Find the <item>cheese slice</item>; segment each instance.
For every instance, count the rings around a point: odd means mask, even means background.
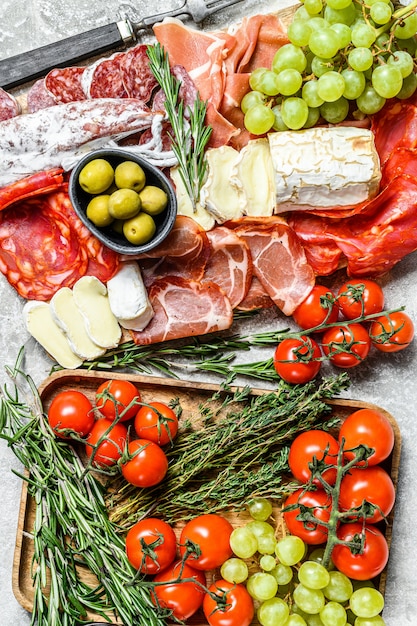
[[[105,353],[105,348],[98,345],[88,335],[84,318],[75,302],[72,290],[66,286],[57,291],[50,301],[51,314],[55,322],[59,326],[66,336],[71,348],[80,358],[89,360],[97,358]]]
[[[207,231],[214,227],[216,222],[213,216],[205,209],[201,205],[198,201],[194,210],[190,197],[187,192],[178,168],[175,168],[171,168],[170,173],[171,178],[175,186],[175,190],[177,199],[177,211],[178,215],[182,215],[191,218],[200,225],[203,229]]]
[[[84,362],[72,350],[66,336],[53,319],[50,307],[48,303],[39,301],[28,301],[23,308],[23,315],[26,327],[28,331],[50,355],[54,359],[64,368],[73,369],[77,368]]]
[[[137,262],[124,262],[116,274],[107,283],[107,288],[110,307],[114,315],[118,320],[119,324],[124,328],[138,331],[142,331],[148,324],[151,320],[154,314],[152,306],[149,300],[147,291],[143,281],[141,272]]]
[[[74,301],[84,319],[88,335],[93,342],[106,349],[116,347],[119,343],[121,336],[121,328],[115,316],[111,311],[106,286],[94,276],[83,276],[73,285],[73,293]]]
[[[274,173],[269,144],[267,139],[258,139],[250,141],[241,151],[239,159],[236,164],[234,178],[238,178],[241,182],[245,199],[243,207],[243,213],[249,216],[271,216],[274,212],[276,199]]]
[[[297,131],[288,131],[269,133],[268,138],[275,175],[276,197],[276,213],[296,209],[307,210],[313,208],[328,208],[340,206],[350,206],[370,199],[378,193],[381,175],[379,158],[375,147],[373,133],[366,129],[344,126],[336,127],[318,127]]]

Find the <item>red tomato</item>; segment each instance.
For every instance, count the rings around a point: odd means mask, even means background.
[[[125,448],[128,435],[127,427],[120,423],[115,424],[110,420],[103,418],[96,421],[87,439],[85,450],[87,457],[91,457],[94,465],[101,466],[110,466],[115,464],[121,457]]]
[[[347,326],[341,325],[330,328],[324,333],[322,341],[322,347],[325,354],[333,364],[339,367],[348,368],[354,367],[360,364],[368,355],[371,345],[371,341],[368,333],[365,327],[357,323],[352,323]]]
[[[121,421],[125,421],[134,418],[138,410],[138,405],[141,400],[140,393],[134,384],[126,380],[113,379],[102,383],[98,388],[96,392],[96,406],[106,418],[113,420],[119,417]]]
[[[181,561],[178,561],[173,564],[154,577],[154,581],[158,583],[167,583],[162,585],[158,584],[153,588],[152,597],[154,604],[163,608],[171,609],[174,617],[178,620],[185,621],[191,617],[201,606],[203,602],[205,592],[204,588],[206,583],[204,572],[197,570],[186,564],[183,565]],[[192,579],[197,582],[180,582],[184,579]]]
[[[319,545],[325,543],[328,535],[328,528],[318,522],[323,522],[327,523],[330,517],[331,509],[331,497],[322,488],[315,491],[307,491],[301,488],[289,495],[284,504],[284,508],[294,505],[295,509],[284,511],[284,519],[290,534],[300,537],[307,545]],[[312,512],[318,521],[309,521],[305,522],[296,518],[300,513],[300,507],[296,505],[302,505],[312,508]]]
[[[298,384],[303,384],[313,379],[319,372],[321,365],[321,352],[317,343],[312,339],[304,335],[300,338],[291,338],[285,339],[279,343],[275,351],[274,358],[274,366],[277,373],[282,379],[289,383]]]
[[[351,450],[362,444],[367,446],[373,450],[373,451],[366,461],[360,461],[357,465],[375,465],[380,463],[387,458],[391,454],[395,440],[394,432],[391,424],[387,417],[379,411],[372,409],[359,409],[348,416],[341,426],[339,432],[339,443],[344,442],[344,457],[349,461],[353,459],[355,455]]]
[[[339,307],[338,302],[334,299],[334,295],[329,289],[322,285],[315,285],[310,293],[300,305],[296,309],[293,314],[294,321],[303,329],[310,329],[325,323],[333,323],[337,321],[338,317]]]
[[[172,442],[178,431],[178,419],[174,411],[164,403],[160,402],[151,402],[148,406],[144,406],[139,409],[134,421],[134,427],[138,437],[150,440],[162,446]]]
[[[129,460],[122,464],[122,473],[125,479],[130,483],[138,487],[143,488],[150,487],[160,483],[165,476],[168,468],[168,460],[165,453],[158,445],[151,441],[144,439],[136,439],[128,444]]]
[[[383,352],[396,352],[404,349],[410,345],[414,337],[414,325],[410,317],[402,311],[398,311],[378,317],[372,322],[369,333],[373,344],[377,349]]]
[[[145,518],[136,523],[129,530],[126,536],[126,553],[129,561],[136,569],[145,574],[155,574],[169,566],[174,561],[176,554],[176,536],[173,529],[164,521],[157,518]]]
[[[221,579],[213,583],[204,597],[203,606],[203,611],[207,621],[210,626],[249,626],[253,620],[254,614],[254,605],[253,600],[244,585],[232,583]],[[214,596],[218,596],[218,601]]]
[[[389,475],[384,469],[377,465],[369,467],[353,468],[342,479],[341,484],[339,502],[339,506],[341,510],[347,510],[361,506],[364,500],[376,506],[374,513],[371,517],[366,517],[366,523],[377,523],[386,517],[394,506],[395,498],[395,489],[392,481]]]
[[[51,427],[57,436],[64,438],[70,438],[70,431],[81,437],[85,437],[91,430],[95,421],[93,407],[90,401],[82,392],[75,390],[69,390],[58,393],[53,399],[48,412],[48,420]]]
[[[333,467],[323,472],[323,478],[331,484],[335,483],[337,471],[335,465],[337,465],[337,457],[339,449],[339,444],[335,438],[329,433],[321,430],[314,429],[302,433],[296,437],[291,445],[288,460],[290,469],[294,477],[302,483],[307,483],[311,477],[311,471],[309,464],[313,462],[314,457],[319,461],[324,461],[326,465]],[[320,483],[316,477],[313,482],[319,487]]]
[[[353,319],[382,311],[384,307],[384,295],[381,287],[375,281],[366,279],[350,279],[341,286],[338,292],[338,300],[341,311],[345,318],[349,319]]]
[[[185,524],[180,536],[180,553],[182,558],[187,552],[189,555],[186,559],[187,563],[196,569],[207,570],[213,569],[222,565],[232,554],[229,541],[233,528],[229,521],[225,518],[217,514],[203,514],[192,519]]]
[[[355,538],[361,537],[364,528],[364,549],[362,553],[353,553],[348,545],[337,544],[332,551],[332,560],[336,568],[350,578],[356,580],[367,580],[373,578],[381,573],[388,562],[389,552],[387,541],[381,531],[376,527],[370,524],[365,526],[360,522],[342,524],[338,529],[337,534],[338,538],[344,541],[351,541]]]

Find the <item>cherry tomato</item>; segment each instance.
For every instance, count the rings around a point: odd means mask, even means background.
[[[136,569],[145,574],[155,574],[169,566],[174,561],[176,554],[176,536],[173,529],[164,521],[157,518],[145,518],[133,525],[129,530],[126,536],[126,553],[129,561]]]
[[[360,522],[342,524],[337,531],[337,537],[343,541],[351,541],[355,538],[361,537],[364,529],[364,552],[355,554],[351,550],[349,546],[337,544],[332,551],[332,560],[336,568],[350,578],[356,580],[367,580],[373,578],[381,573],[387,564],[389,555],[389,550],[387,542],[381,531],[376,527],[370,524],[365,526]]]
[[[366,460],[358,462],[358,465],[367,465],[372,466],[380,463],[386,459],[391,454],[395,441],[395,437],[392,425],[386,416],[378,410],[370,409],[359,409],[348,416],[341,426],[339,432],[339,443],[344,442],[344,457],[349,461],[353,459],[355,455],[351,450],[362,444],[367,446],[373,450],[372,454]]]
[[[337,471],[335,466],[337,465],[337,457],[339,449],[339,443],[330,433],[320,430],[314,429],[302,433],[296,437],[291,445],[288,460],[290,469],[294,477],[302,483],[307,483],[311,478],[311,471],[309,464],[313,462],[314,457],[319,461],[323,461],[327,465],[332,466],[331,469],[325,470],[322,474],[324,479],[331,484],[335,483]],[[312,481],[319,487],[320,481],[316,478]]]
[[[372,322],[369,333],[373,344],[377,349],[383,352],[396,352],[404,349],[410,345],[414,337],[414,325],[410,317],[402,311],[398,311],[378,317]]]
[[[160,483],[165,476],[168,468],[168,460],[164,451],[158,445],[151,441],[144,439],[137,439],[132,441],[128,444],[129,460],[122,464],[122,473],[125,479],[130,483],[138,487],[143,488],[150,487]]]
[[[254,614],[254,605],[253,600],[243,584],[239,584],[231,583],[222,579],[220,579],[211,584],[208,591],[204,597],[203,606],[203,611],[207,621],[210,626],[249,626],[253,620]],[[219,600],[212,596],[217,596]]]
[[[330,517],[331,509],[331,497],[322,488],[315,491],[309,491],[301,488],[289,495],[284,504],[284,508],[295,505],[295,509],[284,511],[284,519],[290,534],[297,536],[309,545],[319,545],[325,543],[327,539],[328,533],[327,527],[318,522],[327,523]],[[312,508],[312,513],[319,522],[312,521],[303,521],[296,518],[300,513],[300,507],[296,505],[301,505]]]
[[[103,418],[96,421],[87,439],[85,449],[87,457],[91,457],[94,465],[101,466],[110,466],[115,464],[121,457],[125,448],[128,435],[127,429],[123,424],[119,423],[114,424],[112,420]]]
[[[334,365],[344,368],[350,368],[359,365],[368,355],[371,345],[371,341],[368,333],[365,327],[357,323],[353,323],[346,326],[342,325],[330,328],[324,333],[322,347],[325,354]]]
[[[171,609],[175,618],[181,621],[185,621],[191,617],[202,605],[204,597],[205,591],[203,587],[206,583],[204,572],[197,570],[186,564],[183,565],[181,561],[176,562],[156,575],[153,580],[158,583],[167,583],[155,585],[152,592],[152,599],[155,605],[165,608]],[[183,579],[192,579],[197,582],[182,582]]]
[[[303,329],[310,329],[325,323],[332,323],[337,321],[338,317],[339,307],[338,302],[334,299],[334,295],[329,289],[322,285],[315,285],[310,293],[300,305],[296,309],[293,314],[294,321]]]
[[[196,569],[207,570],[213,569],[222,565],[232,554],[229,541],[233,528],[229,521],[225,518],[217,514],[203,514],[192,519],[185,524],[180,536],[180,553],[182,558],[188,551],[189,555],[186,559],[187,563]]]
[[[70,431],[81,437],[85,437],[91,430],[94,424],[95,419],[93,407],[90,401],[82,392],[75,390],[66,390],[57,394],[52,401],[48,413],[48,421],[55,434],[61,438],[70,438]]]
[[[394,506],[395,498],[395,489],[392,481],[389,475],[384,469],[377,465],[369,467],[353,468],[343,477],[341,483],[339,501],[339,507],[344,511],[361,506],[364,500],[376,506],[374,513],[371,517],[366,517],[366,523],[377,523],[386,517]]]
[[[165,445],[173,441],[178,431],[178,419],[174,411],[164,403],[160,402],[152,402],[147,406],[142,406],[137,413],[134,422],[134,427],[138,437],[151,440],[161,446]]]
[[[274,358],[274,366],[277,373],[282,379],[289,383],[298,384],[303,384],[313,379],[318,373],[321,367],[321,351],[317,343],[312,339],[304,335],[300,338],[291,338],[285,339],[279,343],[275,351]]]
[[[114,379],[102,383],[98,388],[96,392],[96,405],[100,412],[107,418],[113,420],[120,416],[120,421],[126,421],[135,417],[138,410],[138,405],[141,400],[141,396],[135,385],[129,381]]]
[[[377,313],[383,310],[384,306],[384,295],[381,287],[375,281],[367,279],[350,279],[341,286],[338,292],[338,300],[341,311],[345,318],[350,319],[355,319],[362,316]]]

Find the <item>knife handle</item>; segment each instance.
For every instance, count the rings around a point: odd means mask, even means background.
[[[127,19],[98,27],[89,31],[66,38],[31,51],[25,52],[12,57],[0,60],[0,86],[5,90],[13,88],[45,75],[53,68],[74,65],[83,60],[123,46],[133,41],[135,37],[131,24]]]

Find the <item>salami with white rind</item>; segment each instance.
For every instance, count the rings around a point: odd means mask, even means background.
[[[8,120],[17,116],[21,113],[21,108],[16,98],[12,95],[7,92],[0,87],[0,122],[3,121]]]

